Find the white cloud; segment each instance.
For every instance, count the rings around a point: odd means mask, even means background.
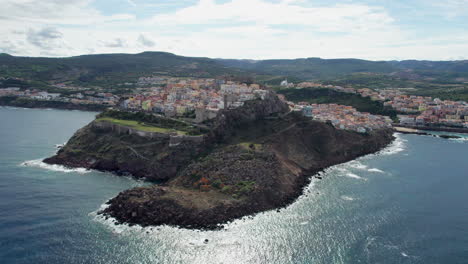
[[[138,42],[144,47],[154,47],[156,43],[154,41],[142,34],[140,34],[138,38]]]
[[[96,10],[90,7],[91,0],[43,0],[39,1],[29,0],[0,0],[1,9],[0,10],[0,21],[18,21],[34,23],[54,24],[63,25],[89,25],[97,23],[102,23],[123,20],[135,19],[133,15],[125,14],[117,14],[109,16],[105,16]]]
[[[111,53],[118,52],[135,53],[150,50],[166,51],[188,56],[258,59],[312,57],[334,58],[349,57],[368,59],[449,59],[467,55],[468,32],[449,32],[445,35],[432,36],[428,33],[425,39],[417,38],[384,8],[351,2],[345,5],[312,6],[310,1],[300,0],[285,0],[273,2],[265,0],[232,0],[222,3],[212,0],[202,0],[192,5],[161,14],[157,14],[148,19],[137,19],[134,14],[124,14],[104,15],[92,6],[92,0],[44,0],[40,1],[24,0],[0,0],[0,24],[0,34],[5,37],[0,43],[0,52],[7,52],[15,55],[38,56],[66,56],[93,53]],[[139,1],[136,9],[142,5],[146,9],[147,2]],[[128,7],[126,1],[120,3]]]
[[[49,49],[56,41],[62,38],[62,33],[56,29],[51,27],[47,27],[40,30],[38,30],[30,29],[27,33],[27,39],[29,43],[36,46]]]
[[[268,2],[261,0],[235,0],[225,3],[217,3],[213,0],[200,0],[196,5],[179,10],[172,14],[157,15],[152,18],[152,22],[161,25],[172,25],[176,24],[181,25],[210,24],[223,22],[236,23],[251,23],[267,25],[294,25],[307,26],[316,31],[323,32],[342,32],[365,31],[374,29],[383,29],[389,26],[394,20],[382,9],[360,4],[336,5],[325,7],[305,7],[294,4],[297,1],[285,1],[276,3]]]
[[[124,39],[120,38],[116,38],[111,41],[107,42],[105,42],[104,46],[111,48],[122,48],[127,46],[126,41]]]

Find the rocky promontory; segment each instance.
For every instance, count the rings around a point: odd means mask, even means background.
[[[217,228],[221,224],[240,217],[285,206],[295,200],[309,181],[311,176],[327,167],[378,151],[393,141],[392,130],[381,130],[366,134],[334,129],[332,125],[310,120],[299,113],[289,112],[288,106],[272,93],[264,100],[250,101],[238,109],[221,111],[215,119],[203,126],[209,127],[198,135],[179,135],[175,132],[161,133],[161,137],[146,133],[140,134],[124,126],[101,125],[107,120],[100,116],[89,125],[76,132],[67,144],[54,156],[44,161],[48,163],[61,164],[71,167],[83,167],[128,174],[159,182],[149,187],[139,187],[124,191],[108,202],[109,206],[101,213],[115,218],[122,223],[139,224],[143,226],[167,224],[189,228]],[[178,138],[177,143],[171,143],[174,137]]]

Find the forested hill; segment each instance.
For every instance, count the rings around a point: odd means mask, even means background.
[[[348,75],[359,73],[394,74],[404,77],[417,78],[436,77],[453,78],[468,77],[468,61],[418,61],[414,60],[398,61],[371,61],[355,59],[331,59],[309,58],[300,58],[302,59],[279,60],[231,60],[219,59],[218,61],[226,66],[249,70],[264,74],[288,76],[309,80],[322,80],[339,78]]]
[[[442,82],[468,82],[468,61],[371,61],[355,59],[328,59],[312,58],[281,60],[245,60],[217,59],[194,57],[186,57],[164,52],[145,52],[137,54],[111,54],[87,55],[64,58],[18,57],[0,53],[0,77],[6,78],[14,77],[47,84],[66,81],[78,84],[108,87],[114,86],[119,83],[130,82],[141,76],[160,75],[195,77],[206,77],[233,76],[250,79],[254,77],[259,81],[279,82],[286,77],[295,82],[306,80],[334,80],[360,73],[376,74],[380,76],[392,76],[399,79],[422,80],[434,80]]]
[[[227,66],[260,72],[265,74],[290,76],[303,79],[330,79],[353,73],[361,72],[384,73],[390,73],[396,70],[394,66],[386,62],[377,62],[354,59],[332,59],[306,58],[304,59],[282,60],[264,60],[260,61],[244,60],[219,60],[219,62]]]
[[[21,57],[17,57],[6,54],[0,54],[0,77],[12,77],[23,78],[31,80],[48,82],[53,81],[71,81],[76,83],[102,85],[110,84],[114,84],[114,80],[119,82],[134,81],[136,77],[152,75],[163,75],[192,77],[214,77],[222,75],[233,75],[237,76],[252,75],[244,70],[225,66],[212,59],[207,58],[185,57],[163,52],[144,52],[137,54],[112,54],[90,55],[62,58]]]

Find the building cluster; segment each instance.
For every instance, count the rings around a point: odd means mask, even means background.
[[[236,108],[242,106],[245,101],[253,100],[257,98],[263,99],[267,92],[257,84],[247,84],[215,79],[198,79],[176,78],[154,77],[144,77],[139,79],[138,84],[158,85],[144,89],[139,89],[143,92],[130,96],[121,102],[120,107],[126,110],[154,112],[170,117],[185,116],[196,117],[196,122],[201,122],[215,117],[220,109]]]
[[[426,96],[408,95],[397,89],[384,89],[376,91],[366,88],[360,89],[346,88],[334,86],[333,89],[345,92],[358,94],[364,97],[368,97],[376,101],[382,101],[385,106],[393,108],[397,111],[405,114],[399,115],[400,123],[408,125],[428,126],[442,126],[463,127],[468,128],[468,103],[461,101],[439,100],[441,99]]]
[[[114,106],[119,102],[119,97],[114,95],[110,93],[99,93],[92,91],[87,91],[83,93],[79,93],[68,95],[63,95],[59,93],[51,93],[35,89],[30,89],[22,90],[18,87],[0,88],[0,97],[5,96],[14,96],[16,97],[34,100],[56,101],[65,102],[70,102],[76,104],[100,104],[105,105]]]
[[[391,101],[385,102],[385,104],[391,106],[400,111],[408,113],[407,115],[399,115],[400,123],[408,125],[427,126],[440,126],[461,127],[468,128],[468,103],[461,101],[454,101],[435,99],[428,97],[401,95],[396,97]]]
[[[335,127],[339,129],[349,130],[361,133],[367,133],[377,129],[390,128],[393,121],[388,117],[359,112],[354,107],[335,104],[317,104],[301,103],[297,104],[289,103],[293,111],[301,111],[304,116],[313,118],[315,120],[326,122],[330,122]]]

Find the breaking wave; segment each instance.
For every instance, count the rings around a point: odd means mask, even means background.
[[[363,164],[358,161],[353,161],[349,163],[349,167],[356,169],[362,170],[366,170],[368,166]]]
[[[353,201],[355,199],[349,196],[348,196],[343,195],[339,197],[343,200],[349,201]]]
[[[90,170],[83,168],[68,168],[66,167],[61,165],[51,164],[44,163],[42,159],[36,159],[38,160],[34,160],[26,161],[20,164],[21,166],[32,167],[40,168],[49,170],[54,171],[67,173],[74,172],[83,174],[88,172],[89,174]]]
[[[400,133],[396,133],[394,134],[396,139],[387,147],[383,149],[377,153],[375,154],[386,155],[391,155],[404,151],[406,148],[406,144],[404,144],[408,141],[402,138]]]
[[[468,142],[468,137],[462,137],[462,138],[448,139],[451,141],[462,143]]]
[[[368,169],[369,172],[381,173],[385,173],[385,172],[379,169],[375,168]]]
[[[131,230],[132,228],[126,224],[122,224],[116,225],[117,221],[115,218],[111,217],[107,217],[97,213],[104,210],[109,206],[106,202],[101,205],[99,209],[88,214],[89,216],[93,217],[94,221],[95,221],[102,224],[107,227],[115,234],[120,234],[124,232],[125,231]],[[134,225],[133,229],[142,228],[138,225]]]
[[[356,174],[352,173],[347,173],[345,176],[356,179],[365,180],[366,180],[366,179]]]

